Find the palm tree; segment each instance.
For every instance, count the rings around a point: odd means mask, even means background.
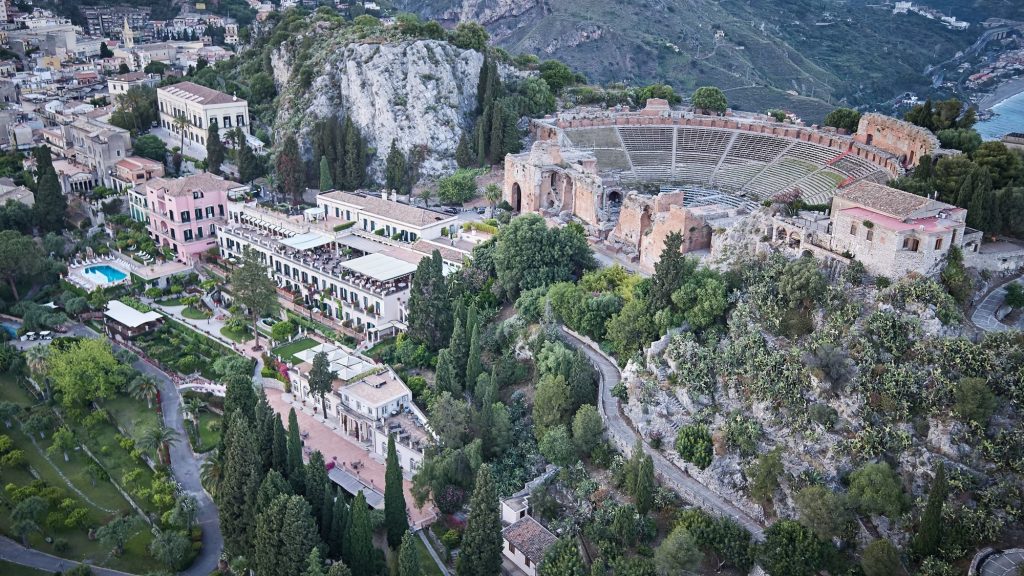
[[[179,115],[174,115],[173,124],[179,129],[181,141],[180,149],[182,154],[184,154],[184,139],[187,128],[191,126],[191,123],[187,117],[183,114]]]
[[[137,441],[137,447],[144,451],[156,451],[160,464],[166,464],[164,452],[164,447],[178,443],[178,433],[173,429],[161,423],[143,431]]]
[[[217,448],[208,453],[206,460],[202,463],[200,471],[200,479],[202,484],[211,494],[215,495],[222,475],[221,457]]]
[[[205,409],[207,405],[205,401],[198,397],[193,397],[195,396],[184,399],[183,404],[183,411],[186,418],[194,422],[198,421],[198,413]]]
[[[144,374],[140,374],[133,379],[129,384],[128,391],[131,397],[138,400],[145,400],[149,409],[152,409],[152,403],[158,394],[158,387],[156,381],[152,378]]]
[[[490,216],[493,217],[495,208],[498,202],[501,198],[501,190],[496,184],[491,184],[485,187],[484,194],[485,199],[488,201],[490,208]]]
[[[42,383],[44,387],[44,392],[47,399],[50,399],[50,391],[49,380],[47,374],[47,365],[50,350],[49,346],[37,345],[26,350],[25,355],[25,360],[30,370]]]

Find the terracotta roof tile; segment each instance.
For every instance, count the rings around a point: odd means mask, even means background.
[[[354,194],[342,191],[332,191],[319,194],[324,198],[358,206],[368,211],[393,220],[416,226],[425,226],[437,222],[454,218],[449,215],[380,198],[379,196]]]
[[[165,194],[175,197],[189,195],[194,191],[227,191],[242,185],[206,172],[197,174],[175,179],[156,178],[149,181],[146,186],[153,190],[163,189]]]
[[[159,90],[173,96],[196,102],[202,105],[207,105],[237,102],[245,103],[245,101],[234,96],[203,86],[191,82],[185,81],[159,88]]]
[[[505,539],[519,550],[534,563],[538,564],[542,561],[547,550],[556,543],[557,537],[529,515],[502,530],[502,534]]]
[[[872,210],[900,219],[906,218],[916,211],[928,205],[932,201],[927,198],[869,181],[861,181],[836,191],[835,196],[863,206]]]

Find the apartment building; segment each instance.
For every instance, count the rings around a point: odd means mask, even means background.
[[[81,117],[65,128],[72,146],[67,156],[77,162],[92,169],[101,185],[113,187],[114,166],[121,160],[129,156],[131,149],[130,135],[128,131],[89,117]]]
[[[159,245],[172,249],[184,263],[194,262],[198,255],[217,245],[216,235],[219,227],[225,222],[228,192],[241,187],[238,183],[205,172],[177,179],[153,178],[140,186],[145,193],[144,203],[141,207],[148,221],[149,232]],[[136,199],[129,202],[139,210],[136,191]]]
[[[239,126],[248,133],[249,119],[248,105],[245,100],[187,81],[163,87],[157,89],[160,124],[164,128],[178,135],[184,130],[186,140],[205,147],[208,130],[212,122],[217,122],[222,134]],[[182,118],[187,121],[183,127],[175,119]]]
[[[113,188],[119,192],[132,192],[129,196],[130,213],[135,220],[145,222],[146,198],[144,192],[134,193],[137,187],[154,178],[162,178],[165,174],[164,163],[137,156],[132,156],[120,161],[116,164],[113,177]],[[136,214],[135,197],[142,201],[138,207],[138,214]]]
[[[159,76],[146,74],[143,70],[109,77],[107,81],[108,92],[112,98],[116,99],[116,97],[127,92],[133,87],[154,86],[159,83]]]

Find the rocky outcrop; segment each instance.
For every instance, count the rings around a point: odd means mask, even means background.
[[[275,128],[278,133],[295,131],[305,156],[312,154],[307,133],[321,120],[331,116],[350,117],[376,154],[371,158],[370,176],[381,180],[388,149],[393,141],[407,156],[417,148],[427,153],[420,170],[423,175],[436,175],[455,169],[454,155],[461,133],[470,130],[476,103],[476,93],[483,55],[473,50],[462,50],[446,42],[431,40],[418,40],[392,43],[353,42],[327,49],[310,63],[295,63],[285,48],[275,51],[272,62],[276,82],[283,87]],[[314,70],[310,88],[297,88],[294,77],[297,68],[311,65]]]

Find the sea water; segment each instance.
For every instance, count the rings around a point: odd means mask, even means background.
[[[1006,134],[1012,132],[1024,132],[1024,92],[1021,92],[997,104],[992,110],[996,114],[991,119],[979,122],[974,126],[984,140],[999,140]]]

